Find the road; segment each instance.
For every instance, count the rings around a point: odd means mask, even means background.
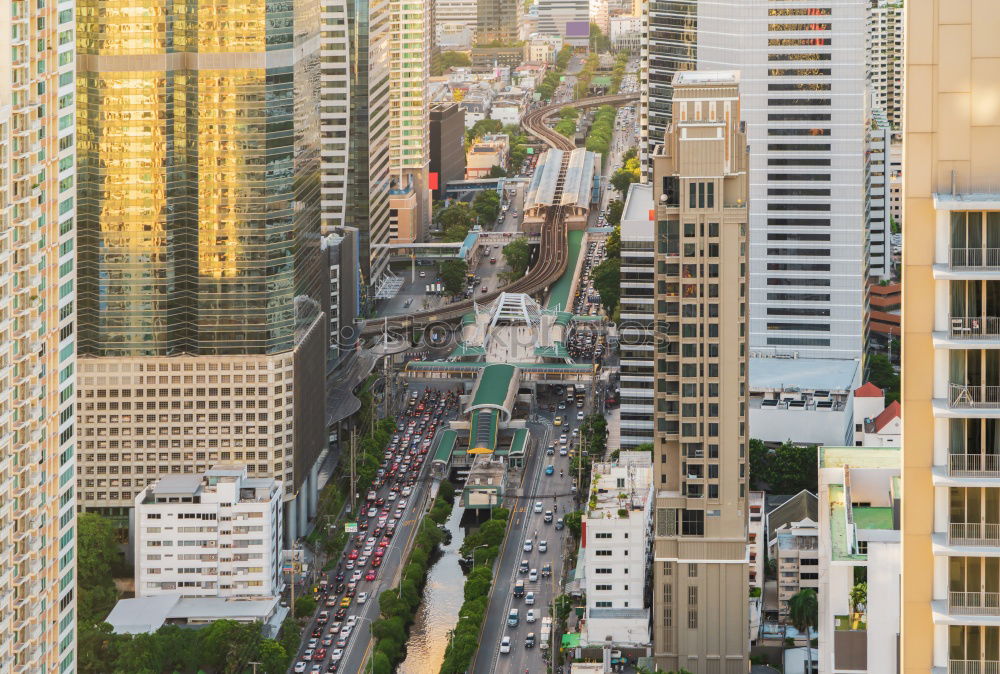
[[[382,592],[395,586],[400,568],[404,549],[414,534],[425,509],[430,492],[429,486],[434,482],[429,473],[431,464],[429,451],[418,473],[413,492],[408,498],[408,503],[387,548],[377,578],[373,581],[359,580],[357,589],[358,593],[367,592],[369,597],[367,603],[359,604],[355,598],[347,612],[347,616],[357,616],[357,623],[345,649],[338,670],[339,672],[360,672],[370,643],[370,625],[379,615],[378,597]],[[303,654],[313,631],[317,627],[316,618],[321,611],[330,611],[331,621],[324,628],[324,637],[333,620],[332,615],[336,608],[326,608],[321,600],[316,612],[305,627],[301,644],[291,666],[303,660]],[[318,662],[326,672],[335,644],[329,648],[326,658],[321,661],[309,661],[309,667]],[[446,390],[451,387],[439,385],[427,385],[410,388],[421,392],[425,389]],[[446,420],[456,417],[457,409],[443,415],[438,429],[445,427]],[[377,491],[379,497],[387,498],[392,482],[389,482]],[[324,575],[332,585],[336,586],[334,570]],[[351,570],[345,570],[346,580],[350,580]],[[349,540],[345,552],[351,549],[353,541]],[[331,591],[333,597],[343,596]]]
[[[577,422],[575,405],[566,410],[539,413],[541,424],[532,424],[532,434],[541,438],[537,448],[528,456],[521,491],[512,515],[513,519],[510,532],[497,567],[479,650],[472,669],[475,674],[491,674],[495,672],[544,672],[546,665],[539,645],[541,618],[551,615],[552,600],[561,593],[559,585],[563,573],[562,564],[570,540],[568,530],[556,531],[554,521],[574,509],[568,456],[559,456],[559,434],[565,430],[570,439]],[[540,570],[545,562],[552,563],[552,576],[548,578],[539,577],[538,582],[528,582],[528,574],[520,574],[518,568],[521,560],[527,560],[529,567]],[[535,605],[526,605],[525,598],[514,598],[512,592],[516,580],[525,580],[525,592],[535,592]],[[511,608],[518,608],[520,615],[520,625],[512,628],[507,626],[507,617]],[[498,653],[502,636],[511,636],[511,652],[507,655]],[[552,426],[553,415],[569,416],[571,425]],[[558,506],[551,524],[544,524],[544,511],[553,509],[554,497]],[[535,648],[524,648],[525,638],[529,632],[535,632],[536,644]],[[545,456],[545,447],[554,440],[557,450],[553,456]],[[528,609],[533,609],[537,618],[534,624],[526,623]],[[539,553],[538,540],[546,540],[548,547],[547,553]],[[532,552],[524,552],[523,545],[528,537],[533,540]],[[543,514],[532,512],[535,501],[543,502]],[[544,468],[552,463],[555,473],[551,476],[544,475]],[[559,477],[560,468],[565,476]]]

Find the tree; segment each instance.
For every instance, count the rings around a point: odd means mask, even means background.
[[[799,632],[808,637],[808,630],[816,626],[818,622],[818,603],[815,591],[808,588],[803,588],[789,599],[789,618],[792,624]]]
[[[609,316],[613,314],[619,302],[620,292],[620,258],[609,258],[596,267],[593,272],[594,288],[600,293],[602,305]]]
[[[431,74],[434,76],[440,76],[447,70],[453,67],[472,67],[472,62],[470,57],[466,52],[452,51],[443,51],[432,58],[431,67]]]
[[[612,232],[608,237],[606,241],[606,256],[609,258],[615,258],[620,257],[621,243],[621,230],[619,225],[616,222],[613,226],[614,228]]]
[[[104,674],[112,669],[112,664],[117,660],[118,643],[123,638],[113,633],[111,625],[105,622],[95,624],[81,620],[78,629],[77,645],[78,651],[78,674]]]
[[[281,674],[287,670],[291,657],[281,643],[271,639],[264,639],[259,646],[257,659],[261,664],[264,674]]]
[[[867,583],[863,582],[854,585],[851,589],[849,594],[852,612],[856,615],[864,613],[867,603]]]
[[[506,245],[503,249],[503,256],[506,263],[510,269],[512,275],[519,277],[525,273],[530,262],[530,248],[525,238],[519,238]]]
[[[606,218],[608,225],[615,227],[619,227],[624,209],[624,201],[616,199],[609,202],[607,212]]]
[[[487,175],[488,178],[501,178],[507,176],[507,171],[501,166],[497,165],[492,167]]]
[[[443,499],[450,504],[454,504],[455,495],[456,491],[454,485],[449,480],[445,480],[440,483],[438,493],[438,497]]]
[[[393,668],[388,656],[383,652],[379,651],[374,654],[373,659],[373,674],[392,674]]]
[[[485,190],[476,195],[473,201],[472,209],[478,218],[479,224],[485,228],[488,224],[491,226],[498,216],[500,211],[500,198],[496,191],[492,190]]]
[[[900,378],[886,355],[882,354],[872,354],[868,359],[868,363],[869,381],[886,391],[886,401],[899,400],[899,396]]]
[[[315,612],[317,605],[316,600],[310,596],[306,595],[295,598],[295,615],[299,618],[303,618],[311,616]]]
[[[97,513],[80,513],[77,522],[78,533],[77,566],[79,600],[78,605],[78,616],[80,621],[86,623],[100,622],[109,614],[117,599],[117,593],[112,574],[119,561],[118,546],[112,522]]]
[[[297,653],[301,635],[301,629],[295,619],[289,616],[283,620],[280,631],[279,641],[288,654],[293,654]]]
[[[439,267],[439,271],[444,288],[450,294],[458,294],[462,292],[465,286],[465,281],[468,270],[467,262],[463,259],[454,258],[456,259],[447,259],[442,262]]]
[[[620,192],[623,196],[626,195],[629,187],[634,181],[632,173],[623,169],[619,169],[613,173],[610,181],[613,187]]]
[[[578,541],[582,530],[582,513],[579,511],[573,511],[564,515],[564,524],[574,537]]]
[[[463,241],[466,237],[475,220],[475,213],[469,205],[463,202],[457,202],[441,211],[438,220],[444,230],[444,240],[454,242]]]
[[[759,439],[750,439],[750,480],[754,489],[765,489],[771,493],[784,494],[794,494],[804,489],[816,494],[817,486],[817,446],[798,446],[788,441],[776,448],[768,448]]]
[[[466,131],[465,140],[465,145],[466,151],[477,140],[486,135],[500,132],[503,127],[502,123],[498,120],[492,119],[484,119],[475,122],[473,126]]]

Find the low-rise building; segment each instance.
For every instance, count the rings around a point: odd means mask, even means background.
[[[853,444],[854,430],[853,391],[860,383],[861,369],[859,360],[800,358],[777,358],[751,353],[749,364],[749,414],[750,436],[769,444],[778,445],[787,441],[797,444],[811,444],[840,446]]]
[[[511,87],[499,95],[494,99],[489,118],[499,121],[505,126],[510,125],[519,126],[528,102],[528,96],[525,90],[518,87]]]
[[[482,137],[469,148],[466,157],[466,179],[474,179],[488,177],[493,167],[506,167],[509,153],[509,137],[505,134],[490,134]]]
[[[765,504],[765,493],[761,491],[750,491],[748,497],[749,518],[748,531],[749,579],[749,584],[751,588],[763,589],[764,579],[764,568],[766,539],[765,516],[764,508]]]
[[[789,614],[789,600],[801,590],[806,588],[816,590],[819,586],[819,570],[818,521],[807,518],[797,521],[783,524],[774,533],[774,539],[770,554],[776,561],[779,618],[786,618]]]
[[[638,646],[650,643],[649,610],[646,601],[646,591],[651,527],[653,471],[650,452],[621,451],[617,462],[594,463],[592,481],[583,521],[585,534],[582,563],[587,603],[584,623],[581,629],[581,646],[605,645],[609,639],[614,646]]]
[[[900,559],[901,447],[829,447],[820,449],[818,460],[820,581],[819,599],[819,674],[865,673],[878,674],[898,671],[898,641],[900,630]],[[983,597],[977,589],[969,605],[977,616]],[[952,597],[965,598],[966,592],[951,592]],[[866,583],[867,591],[862,596],[859,585]]]
[[[545,60],[524,63],[514,70],[513,81],[516,86],[522,89],[530,91],[534,89],[541,84],[548,69]]]
[[[199,474],[170,474],[162,477],[139,492],[135,500],[135,592],[138,598],[172,593],[185,597],[275,597],[283,590],[280,561],[282,531],[281,482],[270,478],[249,478],[246,466],[220,465]]]
[[[562,47],[562,38],[558,36],[549,36],[533,35],[525,44],[525,60],[529,62],[537,62],[550,63],[554,61],[555,55]]]

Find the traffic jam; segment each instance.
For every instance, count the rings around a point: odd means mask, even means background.
[[[358,615],[347,615],[350,609],[367,603],[373,594],[371,584],[378,579],[384,557],[410,500],[433,439],[444,420],[458,409],[458,392],[427,389],[422,392],[412,391],[407,400],[407,409],[398,422],[396,431],[384,452],[382,461],[358,517],[358,533],[351,538],[338,566],[313,589],[320,607],[304,650],[293,668],[294,673],[337,672],[351,638],[357,627]]]

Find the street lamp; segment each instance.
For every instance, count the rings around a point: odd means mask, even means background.
[[[481,548],[490,547],[486,544],[482,544],[473,548],[472,554],[473,562],[473,570],[475,566],[475,556],[476,550],[477,550]]]

